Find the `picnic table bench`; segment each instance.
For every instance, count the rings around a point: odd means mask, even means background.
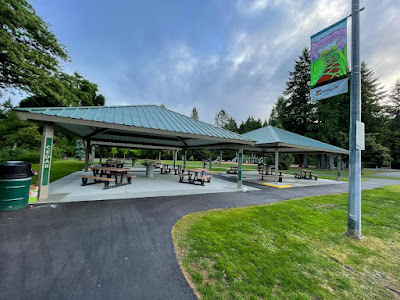
[[[82,186],[90,185],[91,184],[95,184],[100,182],[104,182],[104,189],[106,189],[110,188],[109,184],[110,182],[114,182],[117,180],[113,178],[100,177],[98,176],[84,175],[83,175],[78,176],[82,178]],[[88,183],[88,179],[94,179],[94,182],[92,183]]]
[[[203,187],[206,180],[209,184],[211,181],[212,176],[210,175],[204,175],[204,173],[206,170],[207,169],[202,169],[198,168],[198,169],[187,170],[187,173],[178,174],[177,176],[179,177],[179,182],[184,183],[188,183],[195,184],[195,182],[200,182],[200,183]],[[187,177],[187,181],[184,181],[185,177]]]
[[[131,180],[137,176],[130,174],[126,173],[131,169],[127,168],[103,167],[98,167],[94,166],[90,168],[93,172],[93,175],[82,175],[78,176],[81,177],[83,186],[91,184],[95,184],[97,183],[104,182],[104,189],[109,189],[107,188],[122,186],[126,184],[131,184]],[[93,179],[94,182],[88,184],[88,179]],[[127,178],[127,183],[123,183],[123,178]],[[108,184],[111,182],[115,182],[115,185],[111,186]],[[117,179],[120,175],[120,180]]]

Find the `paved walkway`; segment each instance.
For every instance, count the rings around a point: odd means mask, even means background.
[[[334,193],[347,192],[347,183],[332,185],[287,189],[278,189],[262,186],[262,190],[244,193],[224,193],[124,200],[85,202],[38,205],[19,211],[0,214],[0,299],[196,299],[192,291],[181,272],[175,257],[171,235],[171,229],[180,218],[189,213],[217,208],[234,207],[275,202],[298,197]],[[363,188],[368,189],[390,184],[398,184],[398,181],[375,180],[371,182],[363,182]]]

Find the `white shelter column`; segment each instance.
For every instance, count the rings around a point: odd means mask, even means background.
[[[240,148],[238,152],[238,171],[237,182],[237,186],[240,190],[242,187],[242,175],[243,157],[243,148]]]
[[[86,172],[88,172],[89,163],[89,159],[91,148],[90,144],[90,139],[86,139],[85,159],[85,163],[84,170]]]
[[[53,142],[54,128],[52,124],[45,123],[43,128],[41,148],[41,152],[39,170],[39,186],[38,199],[44,199],[48,198],[49,184],[50,178],[51,158],[52,154]]]

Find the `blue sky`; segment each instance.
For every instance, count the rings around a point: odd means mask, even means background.
[[[350,13],[350,0],[321,0],[317,1],[303,0],[209,0],[205,1],[163,0],[156,1],[122,0],[31,0],[32,4],[40,16],[51,25],[51,29],[66,47],[73,62],[65,64],[65,71],[70,72],[77,71],[99,85],[100,92],[106,96],[108,105],[165,104],[167,108],[189,115],[194,105],[198,108],[201,120],[213,123],[215,114],[223,108],[240,122],[250,115],[263,119],[268,119],[271,108],[284,89],[286,79],[302,49],[310,44],[310,36],[346,16]],[[390,89],[396,79],[400,77],[400,21],[400,1],[388,0],[360,0],[365,9],[361,14],[362,28],[361,49],[362,57],[381,79],[381,84]]]

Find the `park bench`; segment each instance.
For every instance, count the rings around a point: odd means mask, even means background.
[[[318,175],[312,175],[312,177],[316,180],[318,180]]]
[[[206,180],[207,180],[208,183],[212,182],[211,181],[212,176],[210,175],[203,175],[202,177],[198,178],[198,182],[199,180],[201,184],[203,187]]]
[[[127,183],[130,184],[131,184],[131,182],[132,178],[136,178],[136,175],[130,174],[123,174],[123,177],[127,178]]]
[[[110,182],[114,182],[117,180],[113,178],[100,177],[98,176],[85,175],[81,175],[78,177],[81,177],[82,181],[82,186],[85,186],[90,184],[94,184],[100,182],[104,182],[104,189],[108,189],[109,188],[109,184]],[[92,183],[88,183],[88,179],[94,179],[94,182]]]
[[[294,173],[295,178],[301,179],[299,178],[301,178],[301,174],[299,173]]]

